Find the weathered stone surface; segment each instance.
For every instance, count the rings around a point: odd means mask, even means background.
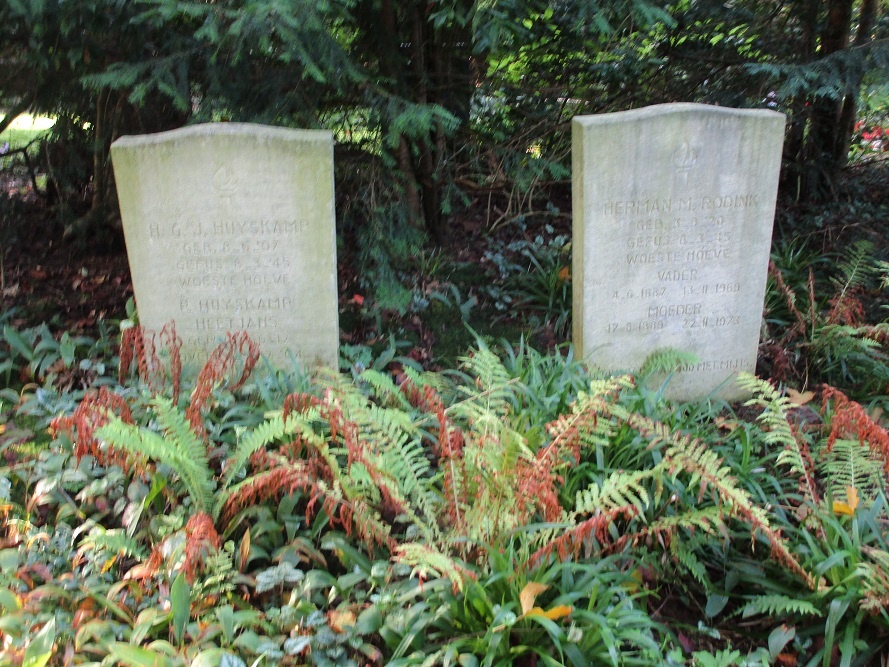
[[[683,400],[712,394],[730,400],[741,396],[732,378],[740,371],[755,371],[785,121],[783,114],[765,110],[738,110],[695,104],[667,104],[624,112],[574,118],[573,127],[573,220],[574,343],[586,359],[607,370],[635,370],[653,350],[668,347],[694,352],[701,361],[678,372],[669,384],[668,395]]]
[[[330,132],[285,129],[251,124],[224,123],[199,125],[152,135],[126,136],[113,143],[111,151],[140,323],[157,330],[172,319],[184,341],[183,355],[201,363],[227,332],[246,330],[274,364],[289,366],[290,353],[301,364],[338,366],[338,321],[332,137]]]

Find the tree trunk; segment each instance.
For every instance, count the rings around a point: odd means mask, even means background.
[[[802,190],[804,199],[814,202],[826,200],[833,192],[838,169],[835,157],[842,101],[827,96],[817,96],[811,102],[812,113],[805,153],[807,167],[804,177]],[[852,17],[853,0],[829,0],[826,22],[821,38],[821,44],[818,55],[823,58],[843,50],[847,47]]]
[[[848,158],[854,127],[862,78],[860,72],[852,82],[850,90],[843,101],[842,108],[840,115],[833,157],[838,169],[845,165]],[[878,5],[876,0],[863,0],[859,10],[858,27],[853,45],[860,48],[872,40],[872,29],[876,20]]]
[[[790,122],[784,148],[784,159],[786,166],[781,175],[781,190],[796,199],[801,198],[801,190],[807,167],[805,155],[806,147],[806,130],[810,121],[808,101],[805,96],[796,96],[790,102]],[[815,57],[817,42],[816,34],[818,21],[819,0],[800,0],[798,10],[794,12],[798,16],[800,39],[796,46],[799,53],[805,54],[804,61],[810,61]]]

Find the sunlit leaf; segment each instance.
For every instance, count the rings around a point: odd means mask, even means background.
[[[787,396],[794,405],[799,406],[803,406],[810,402],[814,398],[815,394],[813,391],[800,392],[792,388],[787,388],[786,392]]]
[[[55,619],[50,619],[31,641],[27,647],[22,665],[22,667],[44,667],[52,656],[53,646],[56,634]]]
[[[572,613],[573,609],[571,606],[565,605],[557,605],[545,611],[539,607],[534,607],[524,614],[525,617],[536,616],[541,616],[551,620],[556,620],[568,616]]]
[[[857,488],[852,486],[846,488],[847,494],[847,498],[846,502],[838,501],[833,501],[833,510],[835,514],[842,515],[852,516],[859,503],[859,498]]]
[[[344,632],[346,628],[354,626],[357,621],[357,617],[353,612],[348,610],[344,611],[338,611],[334,610],[329,613],[329,623],[331,628],[336,632],[340,633]]]
[[[547,590],[550,586],[537,582],[529,582],[523,589],[520,594],[520,601],[523,614],[528,614],[534,607],[535,600],[538,594]]]

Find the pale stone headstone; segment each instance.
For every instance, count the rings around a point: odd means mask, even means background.
[[[668,396],[687,400],[711,395],[733,400],[742,396],[733,379],[739,371],[755,371],[785,122],[783,114],[766,110],[740,110],[684,103],[659,105],[636,110],[573,119],[573,321],[575,345],[587,360],[607,370],[635,370],[656,348],[675,348],[695,353],[700,363],[684,366],[668,384]]]
[[[111,152],[140,323],[156,331],[172,319],[183,342],[183,356],[201,363],[227,332],[246,330],[272,362],[289,368],[290,355],[306,367],[318,363],[338,367],[338,318],[332,136],[328,131],[297,130],[249,124],[221,123],[198,125],[159,134],[122,137],[112,144]]]

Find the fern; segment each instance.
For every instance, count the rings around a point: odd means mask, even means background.
[[[821,616],[821,612],[810,602],[777,594],[754,597],[743,607],[742,614],[744,618],[759,615],[764,615],[775,618],[781,618],[789,615],[804,616]]]
[[[83,540],[79,548],[80,552],[92,551],[99,552],[104,552],[110,555],[121,555],[142,560],[148,556],[144,547],[134,538],[127,535],[124,530],[120,529],[107,530],[100,526],[95,526]]]
[[[206,556],[204,563],[204,575],[196,580],[193,585],[193,595],[195,599],[224,596],[233,592],[236,588],[239,573],[234,569],[233,559],[234,543],[228,542],[223,548],[212,552]]]
[[[368,368],[361,373],[361,379],[371,385],[374,391],[375,396],[385,404],[402,409],[409,409],[409,403],[403,394],[395,384],[392,378],[389,374],[382,373],[374,369]]]
[[[213,474],[209,467],[205,445],[192,430],[190,424],[180,410],[168,399],[157,397],[151,403],[162,431],[160,434],[148,429],[125,423],[117,418],[97,431],[96,436],[116,448],[135,456],[143,457],[170,467],[183,483],[196,511],[207,511],[213,506]]]
[[[780,466],[787,466],[793,474],[797,475],[808,500],[814,505],[818,505],[819,497],[811,459],[807,448],[794,434],[788,418],[788,413],[792,406],[789,398],[780,394],[771,384],[748,373],[741,372],[738,377],[738,386],[754,395],[744,406],[756,406],[762,408],[762,412],[758,415],[757,420],[763,427],[762,441],[766,445],[773,445],[782,447],[776,463]]]
[[[713,584],[708,575],[706,569],[697,557],[694,551],[682,539],[675,539],[670,541],[669,551],[674,557],[704,589],[709,591],[713,589]]]
[[[833,301],[840,302],[844,300],[850,295],[864,286],[866,282],[876,274],[878,268],[873,258],[873,244],[866,240],[860,240],[850,247],[837,263],[838,275],[831,279],[837,291]]]
[[[694,364],[700,361],[698,357],[692,353],[674,348],[662,348],[656,350],[649,354],[643,362],[638,372],[640,381],[653,375],[661,373],[672,373],[677,371],[684,366]]]
[[[652,500],[647,490],[642,483],[658,477],[663,471],[662,465],[652,469],[632,472],[614,472],[601,485],[595,484],[577,493],[573,516],[580,516],[592,514],[598,511],[603,511],[628,506],[634,507],[639,514],[644,514],[649,507]]]
[[[412,576],[419,576],[423,579],[442,577],[448,579],[456,590],[462,591],[466,583],[475,579],[475,574],[465,563],[430,546],[417,543],[403,543],[396,549],[395,558],[396,562],[412,567]]]
[[[493,425],[496,419],[505,415],[512,405],[517,405],[519,401],[513,386],[518,383],[518,379],[511,377],[501,360],[486,346],[481,344],[471,356],[460,358],[464,368],[475,381],[473,387],[460,385],[457,389],[458,393],[464,395],[466,399],[449,407],[448,414],[463,416],[470,420],[483,420],[486,425]]]
[[[227,460],[225,465],[226,471],[222,478],[220,486],[224,489],[228,487],[235,475],[240,472],[251,455],[258,450],[283,437],[288,432],[282,415],[277,415],[255,427],[245,436],[240,439],[235,450]],[[218,506],[225,500],[221,495],[217,500],[216,509],[218,512]]]
[[[848,487],[853,487],[858,491],[861,502],[871,503],[883,486],[883,462],[881,458],[857,440],[847,439],[836,439],[830,449],[825,448],[818,466],[820,472],[826,481],[830,495],[835,499],[845,499]]]

